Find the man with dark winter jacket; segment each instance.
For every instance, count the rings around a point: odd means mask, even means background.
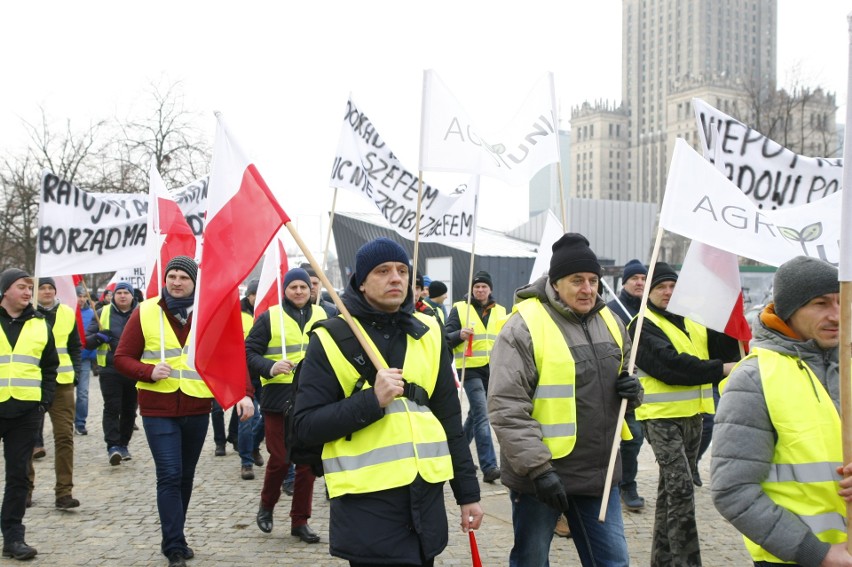
[[[464,423],[464,431],[469,444],[474,439],[478,459],[484,482],[493,483],[501,477],[491,434],[487,405],[487,395],[490,373],[490,358],[495,340],[506,319],[506,309],[495,302],[492,293],[493,285],[490,273],[479,270],[473,277],[469,307],[466,301],[458,301],[453,305],[445,327],[447,345],[454,353],[457,372],[461,377],[464,365],[464,376],[462,384],[469,401],[469,411]],[[470,355],[467,354],[468,342],[471,338]]]
[[[634,411],[627,411],[625,419],[633,439],[621,441],[622,479],[620,484],[622,501],[627,509],[631,511],[639,511],[643,509],[645,502],[644,498],[638,495],[636,477],[638,470],[638,458],[644,438],[641,425],[637,422]],[[648,269],[637,259],[631,259],[624,267],[622,277],[622,287],[617,297],[606,304],[626,325],[636,316],[640,308]]]
[[[0,512],[0,528],[3,538],[2,556],[21,560],[32,559],[38,551],[25,543],[25,528],[23,524],[28,489],[27,466],[32,454],[36,432],[43,415],[53,401],[59,360],[50,326],[42,315],[37,312],[30,303],[33,295],[33,278],[23,270],[11,268],[0,273],[0,325],[3,331],[0,335],[0,434],[4,448],[5,480],[3,503]]]
[[[601,267],[585,236],[569,232],[554,243],[549,273],[517,291],[515,310],[498,336],[492,354],[492,376],[489,389],[489,415],[501,448],[502,481],[510,490],[515,541],[508,560],[511,567],[542,567],[547,565],[552,537],[559,515],[565,513],[582,565],[628,566],[629,561],[617,485],[622,467],[617,461],[604,524],[598,522],[612,443],[620,425],[617,419],[622,398],[627,399],[630,410],[641,403],[642,390],[637,377],[626,372],[631,343],[624,326],[597,296]]]
[[[133,287],[127,282],[118,282],[116,286],[110,303],[100,309],[87,328],[86,342],[88,347],[97,349],[98,364],[101,369],[99,382],[104,404],[103,409],[102,422],[109,463],[114,466],[131,459],[128,446],[133,434],[137,407],[137,396],[136,381],[125,376],[116,369],[114,362],[114,354],[125,326],[138,305],[133,293]]]
[[[660,469],[651,556],[651,567],[666,567],[670,566],[697,567],[702,564],[695,515],[693,478],[702,432],[702,414],[715,412],[712,386],[722,380],[734,365],[730,353],[718,354],[719,335],[692,321],[667,310],[678,276],[676,271],[666,263],[659,262],[654,266],[644,323],[634,348],[638,348],[636,363],[645,392],[643,405],[636,410],[636,417],[642,424],[645,438],[652,447]],[[635,336],[635,318],[627,328]]]
[[[722,384],[722,395],[715,423],[711,476],[714,505],[744,536],[746,546],[757,566],[793,563],[807,567],[834,565],[852,565],[852,558],[846,549],[846,500],[850,500],[852,467],[836,470],[843,460],[841,435],[838,354],[840,315],[838,270],[817,258],[799,256],[780,266],[774,277],[774,302],[764,308],[754,326],[751,353]]]
[[[449,355],[437,320],[414,312],[408,256],[403,248],[388,238],[380,238],[363,245],[356,254],[355,269],[342,300],[367,341],[387,366],[361,382],[355,365],[347,359],[324,326],[342,322],[339,318],[315,326],[301,370],[294,420],[300,439],[308,445],[324,444],[322,457],[326,483],[330,494],[330,553],[356,564],[431,565],[448,543],[448,526],[443,487],[448,479],[461,510],[462,530],[477,529],[482,521],[479,487],[461,422],[461,410]]]

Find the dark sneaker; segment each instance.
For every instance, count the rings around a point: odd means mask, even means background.
[[[693,484],[697,487],[702,487],[703,483],[698,470],[697,469],[693,472],[692,477]]]
[[[226,447],[225,443],[217,443],[215,448],[214,455],[217,456],[225,456],[226,454]]]
[[[5,557],[11,557],[18,560],[25,560],[33,558],[37,555],[37,550],[22,541],[16,541],[3,545],[2,554]]]
[[[78,435],[83,436],[88,435],[88,432],[85,426],[85,425],[81,426],[75,426],[75,433]]]
[[[63,509],[65,510],[78,507],[81,505],[78,499],[74,498],[70,495],[66,495],[56,499],[55,506],[58,509]]]
[[[125,446],[121,446],[117,447],[117,449],[121,456],[122,460],[123,461],[128,461],[132,459],[132,457],[127,447]]]
[[[183,552],[183,555],[184,559],[189,560],[194,558],[194,552],[191,548],[187,546]]]
[[[260,451],[260,449],[255,449],[252,453],[252,457],[254,460],[254,464],[259,467],[264,466],[264,459]]]
[[[641,511],[644,507],[645,503],[645,499],[639,496],[635,488],[631,490],[626,490],[622,492],[621,497],[623,503],[626,509],[633,512]]]
[[[115,466],[119,465],[123,459],[121,452],[118,450],[119,448],[115,446],[108,448],[108,457],[110,465]]]
[[[181,551],[176,551],[168,554],[169,567],[186,567],[186,563],[183,555]]]
[[[35,459],[40,459],[45,457],[46,455],[46,451],[44,447],[35,447],[33,450],[32,458]]]
[[[241,478],[244,480],[254,480],[255,476],[252,465],[243,465],[241,468]]]
[[[490,470],[483,473],[483,481],[486,483],[492,484],[496,482],[495,481],[500,479],[501,473],[500,468],[495,468]]]

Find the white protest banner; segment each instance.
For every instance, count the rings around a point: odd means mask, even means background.
[[[140,267],[117,270],[109,281],[107,285],[123,282],[129,283],[134,289],[138,289],[144,293],[147,284],[145,268]]]
[[[147,231],[148,194],[121,194],[88,192],[49,172],[45,172],[42,178],[37,249],[37,262],[42,275],[61,275],[104,272],[137,267],[145,263],[145,247]],[[194,234],[199,238],[203,227],[203,217],[207,194],[207,178],[202,178],[172,193]]]
[[[548,272],[549,267],[553,252],[551,247],[565,232],[561,223],[553,213],[548,208],[545,224],[535,260],[530,275],[529,283],[532,283],[540,277]]]
[[[668,178],[660,216],[660,226],[669,231],[766,264],[777,266],[797,255],[804,254],[836,263],[839,256],[838,240],[840,233],[840,192],[807,205],[774,211],[762,211],[709,162],[696,153],[683,139],[677,139]]]
[[[525,185],[543,166],[560,161],[553,75],[549,71],[538,81],[512,119],[499,132],[486,132],[475,126],[462,106],[433,70],[425,70],[424,74],[422,104],[421,127],[420,169],[424,171],[462,172],[492,177],[511,185]]]
[[[718,125],[722,149],[722,160],[726,176],[761,210],[772,210],[801,205],[813,202],[839,191],[842,187],[842,158],[815,158],[797,154],[701,100],[694,97],[693,104],[702,148],[710,160],[715,162],[717,153],[712,138],[713,126]]]
[[[339,143],[331,174],[330,186],[348,190],[359,194],[373,203],[395,232],[408,240],[414,240],[417,213],[418,175],[407,170],[382,140],[371,121],[355,104],[350,97],[343,121]],[[470,242],[473,234],[474,212],[474,198],[464,198],[469,192],[464,184],[451,193],[443,192],[437,188],[423,183],[420,225],[420,242]]]

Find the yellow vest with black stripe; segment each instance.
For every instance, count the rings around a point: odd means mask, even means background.
[[[74,311],[68,306],[60,303],[56,311],[56,316],[53,326],[53,334],[57,352],[59,359],[56,382],[59,384],[72,384],[74,380],[74,373],[73,364],[67,348],[67,343],[69,335],[76,324],[76,317]]]
[[[110,330],[110,322],[111,304],[107,304],[102,308],[100,316],[100,330]],[[98,346],[96,356],[98,365],[102,367],[106,366],[106,356],[110,348],[109,343],[103,343]]]
[[[688,417],[702,413],[715,414],[712,384],[704,384],[697,386],[688,386],[670,385],[647,374],[640,369],[638,375],[644,389],[644,397],[642,405],[635,409],[636,420]],[[709,360],[707,337],[707,329],[694,321],[683,318],[688,335],[667,319],[649,309],[644,315],[663,331],[679,354],[686,353],[703,360]]]
[[[41,401],[41,387],[42,375],[40,365],[42,353],[48,342],[49,334],[47,322],[42,318],[32,317],[24,323],[17,341],[13,349],[6,336],[5,332],[0,331],[0,402],[4,402],[11,398],[24,401]]]
[[[274,361],[282,360],[282,342],[281,338],[282,316],[286,349],[286,359],[292,362],[295,367],[304,357],[309,340],[308,334],[314,323],[327,318],[326,312],[320,307],[314,304],[309,303],[305,306],[311,308],[311,315],[304,328],[300,329],[298,323],[286,313],[281,305],[269,307],[271,337],[264,358]],[[270,378],[261,376],[261,382],[263,386],[270,384],[289,384],[293,382],[294,372],[279,374]]]
[[[571,454],[576,442],[575,361],[560,329],[537,298],[529,298],[514,306],[530,330],[538,381],[533,398],[532,418],[540,423],[544,443],[551,452],[554,460]],[[623,348],[623,336],[612,312],[605,306],[599,313],[620,350]]]
[[[213,396],[207,385],[198,373],[187,364],[187,353],[190,340],[182,347],[175,333],[158,303],[161,298],[156,297],[145,300],[139,305],[139,318],[145,342],[144,349],[140,362],[155,365],[162,361],[170,365],[172,370],[169,377],[152,383],[137,381],[137,389],[171,394],[179,389],[187,395],[198,398],[212,398]],[[161,339],[161,322],[164,335],[164,345]],[[161,359],[161,343],[164,350],[164,360]]]
[[[843,463],[840,417],[826,389],[806,364],[800,367],[796,358],[761,348],[754,348],[748,358],[757,358],[764,396],[769,416],[778,437],[768,478],[761,483],[762,490],[777,504],[799,517],[821,541],[832,544],[846,542],[846,508],[844,500],[838,495],[840,477],[835,471]],[[747,549],[755,561],[783,562],[744,536]]]
[[[399,397],[383,410],[385,415],[379,420],[352,434],[349,439],[343,438],[324,444],[322,455],[326,484],[331,498],[347,494],[369,493],[409,485],[419,474],[426,482],[439,483],[453,478],[453,467],[445,432],[441,424],[428,407],[418,405],[405,397]],[[402,373],[407,381],[418,384],[431,396],[436,385],[443,342],[439,324],[432,318],[416,312],[415,316],[430,328],[419,340],[408,336]],[[325,328],[317,327],[316,332],[346,397],[350,396],[359,377],[357,370],[343,355]],[[360,324],[356,321],[374,352],[379,352]]]
[[[467,322],[468,304],[464,301],[458,301],[453,306],[458,313],[462,328],[473,326],[474,332],[472,347],[472,356],[467,357],[465,364],[466,368],[477,368],[489,364],[491,351],[497,335],[504,325],[507,318],[507,312],[503,306],[496,304],[490,309],[489,320],[486,328],[474,307],[470,307],[471,322]],[[460,369],[468,341],[464,341],[453,349],[456,364]]]

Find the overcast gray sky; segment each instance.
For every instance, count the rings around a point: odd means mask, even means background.
[[[554,71],[563,127],[567,127],[571,107],[586,100],[621,99],[621,1],[563,1],[437,0],[426,3],[392,1],[258,2],[176,1],[4,2],[0,8],[4,29],[0,37],[4,79],[0,93],[0,147],[15,150],[28,142],[20,119],[37,121],[41,104],[51,116],[83,127],[90,119],[128,115],[141,106],[149,82],[182,80],[188,106],[210,117],[205,125],[212,136],[216,124],[211,111],[219,109],[291,217],[299,220],[303,235],[315,249],[324,237],[319,223],[332,205],[328,179],[346,100],[350,93],[378,127],[381,136],[409,169],[417,169],[423,69],[434,68],[481,128],[508,119],[543,72]],[[778,76],[782,85],[795,67],[807,83],[820,84],[837,93],[839,121],[845,119],[849,3],[842,0],[778,0]],[[505,229],[525,220],[526,191],[483,179],[481,225]],[[366,210],[358,197],[340,194],[337,210]]]

